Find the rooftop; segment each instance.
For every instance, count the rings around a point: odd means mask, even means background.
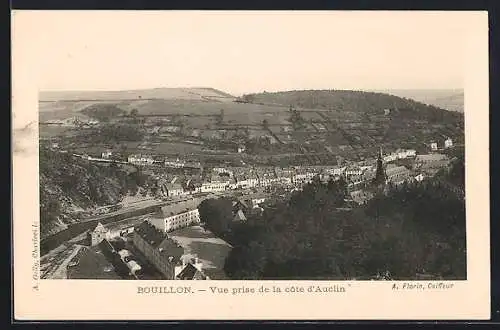
[[[405,166],[394,166],[396,167],[387,168],[386,170],[386,174],[388,175],[396,173],[406,172],[410,172],[409,171]]]
[[[165,257],[173,257],[172,262],[176,262],[180,259],[184,252],[183,248],[179,246],[163,232],[159,230],[147,221],[145,221],[135,228],[135,233],[139,235],[154,248],[159,250],[160,254]]]
[[[139,225],[135,227],[134,231],[153,247],[156,248],[167,238],[166,234],[159,230],[149,222],[146,220]]]
[[[177,214],[193,210],[198,208],[200,201],[201,200],[195,199],[188,199],[188,200],[180,202],[174,203],[161,207],[161,215],[164,216],[168,216]]]
[[[206,280],[207,278],[205,274],[198,270],[195,266],[190,263],[188,263],[185,267],[177,276],[178,279],[183,280]]]
[[[424,154],[422,155],[417,155],[416,157],[416,161],[432,161],[447,160],[448,158],[448,156],[444,154]]]

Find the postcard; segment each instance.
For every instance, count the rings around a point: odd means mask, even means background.
[[[488,14],[476,11],[19,11],[12,13],[13,237],[14,316],[18,320],[405,320],[482,320],[490,318]]]

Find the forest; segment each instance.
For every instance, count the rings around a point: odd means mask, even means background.
[[[407,98],[403,98],[383,93],[346,90],[299,90],[297,91],[291,91],[271,93],[262,93],[245,95],[241,98],[246,103],[269,104],[277,104],[306,109],[317,109],[332,110],[342,112],[347,111],[371,113],[383,113],[383,109],[389,109],[396,113],[403,115],[407,118],[422,119],[428,120],[435,123],[444,122],[458,122],[463,121],[463,114],[444,110],[434,106],[421,103]]]
[[[303,191],[297,192],[286,202],[278,202],[266,209],[262,215],[249,215],[246,222],[234,222],[230,216],[231,202],[223,199],[207,201],[200,208],[200,217],[213,232],[234,246],[225,262],[225,273],[233,279],[373,279],[382,274],[398,280],[415,279],[418,274],[435,279],[466,279],[465,201],[438,181],[428,180],[421,183],[406,184],[381,191],[365,206],[351,209],[345,208],[345,184],[332,181],[326,184],[316,181],[304,187]],[[458,160],[449,173],[443,174],[448,181],[458,183],[463,182],[463,164]]]

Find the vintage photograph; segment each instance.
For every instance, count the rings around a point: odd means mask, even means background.
[[[277,13],[204,13],[189,21],[171,16],[167,21],[154,14],[147,18],[149,25],[131,24],[130,18],[117,19],[105,29],[98,23],[73,35],[54,23],[45,34],[57,33],[73,52],[54,52],[41,73],[38,95],[40,279],[152,280],[467,280],[465,167],[464,70],[464,33],[454,25],[439,24],[434,16],[417,24],[413,16],[395,15],[383,24],[375,19],[371,25],[346,24],[350,19],[318,13],[313,28],[301,23],[305,14],[290,14],[286,20]],[[422,24],[435,24],[436,29],[422,29]],[[39,39],[50,49],[51,38]],[[95,15],[92,20],[100,22],[104,16]]]

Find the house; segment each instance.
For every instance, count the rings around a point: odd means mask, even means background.
[[[160,230],[147,220],[136,227],[134,231],[133,242],[134,245],[146,258],[167,280],[171,280],[175,279],[175,266],[179,261],[184,252],[184,249],[170,238],[168,237],[166,233]]]
[[[326,169],[326,173],[327,173],[334,176],[339,176],[344,174],[347,167],[343,166],[336,166],[328,169]]]
[[[252,207],[246,201],[241,198],[239,198],[232,202],[233,209],[233,213],[235,213],[239,210],[248,210]]]
[[[128,160],[129,163],[139,165],[150,165],[154,164],[155,160],[154,159],[151,155],[129,155],[127,160]]]
[[[89,245],[91,246],[95,246],[101,243],[104,239],[108,239],[109,237],[109,231],[103,226],[101,222],[98,222],[96,226],[91,230],[90,229],[87,233],[87,237],[89,241]]]
[[[193,200],[162,206],[159,211],[147,220],[154,226],[161,231],[166,233],[174,230],[186,227],[191,225],[200,223],[200,218],[197,204]]]
[[[176,159],[165,159],[164,164],[165,167],[178,168],[183,168],[186,164],[186,162],[178,158]]]
[[[229,188],[230,184],[230,179],[225,180],[222,178],[213,177],[211,181],[209,182],[204,182],[202,183],[200,188],[200,192],[219,192],[224,191]]]
[[[241,145],[239,146],[238,147],[237,152],[240,153],[246,152],[244,151],[246,150],[245,146]]]
[[[354,165],[346,168],[345,172],[344,172],[346,177],[357,176],[358,176],[362,175],[363,171],[359,166],[355,165]]]
[[[414,178],[415,181],[419,182],[423,181],[424,177],[425,176],[421,173],[416,176]]]
[[[239,209],[236,213],[233,219],[233,221],[238,222],[243,222],[247,220],[247,219],[242,209]]]
[[[246,177],[237,179],[236,186],[238,188],[242,188],[244,189],[257,187],[257,186],[259,182],[258,178],[254,176],[250,176],[252,177]]]
[[[253,195],[249,196],[248,200],[250,200],[252,208],[258,207],[261,204],[265,202],[266,198],[264,195]]]
[[[214,168],[212,169],[213,173],[218,174],[216,175],[222,176],[233,177],[234,175],[233,171],[230,170],[226,168],[220,167],[216,168]]]
[[[130,274],[136,276],[141,273],[142,267],[134,260],[129,260],[126,264],[130,271]]]
[[[293,182],[296,184],[303,184],[312,182],[312,180],[316,174],[316,173],[313,172],[305,168],[298,167],[296,168],[295,169],[295,173],[293,177]]]
[[[443,168],[448,166],[450,161],[447,155],[443,154],[423,154],[425,155],[420,155],[416,156],[414,164],[415,169],[438,169]]]
[[[409,149],[405,150],[398,150],[397,153],[397,159],[404,159],[417,156],[416,155],[416,151],[412,149]]]
[[[391,110],[387,108],[385,109],[384,110],[384,115],[386,115],[386,116],[390,114],[391,112]]]
[[[398,154],[396,153],[391,153],[391,154],[384,156],[383,159],[384,163],[392,162],[398,159]]]
[[[357,204],[359,205],[363,205],[367,203],[368,201],[374,197],[374,194],[368,191],[360,190],[355,190],[349,193],[352,200],[353,201]]]
[[[209,277],[203,273],[202,268],[202,264],[198,258],[193,258],[190,262],[186,262],[183,258],[182,264],[175,267],[175,280],[209,280]]]
[[[163,185],[166,191],[167,196],[170,197],[174,197],[184,195],[184,190],[181,184],[177,183],[168,183]]]
[[[451,138],[447,138],[444,142],[444,148],[449,148],[453,147],[453,142]]]
[[[392,166],[394,167],[389,167],[386,169],[386,173],[387,181],[395,184],[399,184],[404,182],[408,180],[410,177],[410,171],[404,166]]]
[[[121,260],[126,263],[127,262],[132,258],[132,255],[129,250],[123,249],[119,251],[118,250],[118,254]]]
[[[430,145],[431,150],[434,151],[438,150],[438,146],[436,142],[431,142]]]
[[[279,180],[282,183],[286,184],[290,184],[292,181],[293,174],[293,170],[289,168],[275,168],[275,175]]]

